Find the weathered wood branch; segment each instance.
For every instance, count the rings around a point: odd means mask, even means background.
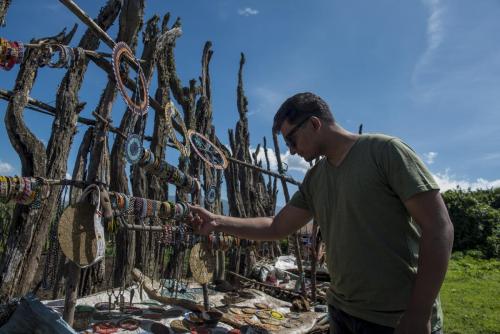
[[[45,202],[39,210],[31,210],[26,206],[17,205],[12,222],[10,226],[9,235],[0,263],[0,300],[5,301],[17,295],[25,294],[29,289],[35,274],[35,269],[38,265],[38,260],[41,250],[41,244],[45,237],[48,230],[49,222],[41,213],[47,210],[51,213],[54,206],[52,202]],[[28,100],[28,96],[32,88],[37,75],[39,50],[29,50],[26,54],[23,63],[20,68],[5,117],[5,122],[10,141],[21,159],[22,174],[26,176],[46,176],[47,170],[47,157],[43,143],[30,131],[24,121],[23,112]],[[67,35],[64,30],[58,36],[42,39],[58,42],[68,42],[73,36],[74,30]]]
[[[1,268],[2,276],[0,299],[8,299],[17,295],[23,295],[29,290],[38,266],[41,252],[46,240],[49,225],[54,213],[58,199],[58,189],[54,189],[50,196],[33,215],[33,209],[29,215],[16,219],[12,225],[11,242],[6,249],[9,254],[3,256]],[[42,171],[36,176],[41,176],[60,179],[66,172],[67,159],[75,131],[76,121],[82,105],[78,102],[78,93],[88,64],[84,54],[78,54],[73,65],[68,71],[60,85],[56,100],[56,107],[52,131],[46,153],[46,161]],[[114,20],[121,6],[121,2],[112,0],[100,11],[97,21],[104,30],[108,29]],[[99,43],[94,34],[87,31],[80,41],[79,46],[85,49],[94,50],[98,47]],[[31,76],[30,80],[34,82],[38,60],[38,56],[29,60],[25,59],[25,64],[21,65],[21,72],[27,66],[32,66],[31,75],[24,70],[24,75]],[[24,85],[24,80],[17,80],[16,87],[29,87],[20,99],[25,106],[31,84]],[[73,33],[63,34],[56,42],[68,45],[69,44]],[[32,42],[37,43],[47,42],[54,39],[48,38]],[[28,55],[31,51],[35,55],[36,49],[28,49]],[[15,94],[20,88],[14,88]]]
[[[6,18],[7,11],[11,3],[11,0],[4,0],[0,2],[0,27],[4,27],[6,25],[6,21],[5,16]]]
[[[142,58],[147,60],[142,68],[148,85],[151,81],[156,64],[156,45],[159,34],[159,30],[157,24],[159,20],[159,17],[155,15],[148,22],[145,30],[143,34],[143,41],[144,45]],[[145,170],[136,165],[131,167],[131,174],[133,194],[140,197],[146,197],[148,193],[148,181],[146,175]],[[150,113],[149,113],[141,117],[140,121],[135,124],[134,132],[137,134],[142,135],[147,119]]]
[[[97,23],[82,10],[71,0],[60,0],[61,4],[62,3],[80,19],[84,23],[91,28],[93,32],[111,48],[113,48],[115,44],[114,40],[105,32],[105,29],[102,29],[100,25]],[[120,3],[123,1],[119,1]]]
[[[94,137],[94,127],[89,127],[85,133],[79,147],[73,170],[72,177],[73,180],[87,180],[87,167],[90,149],[92,145]],[[81,188],[70,186],[70,203],[76,203],[82,192]]]
[[[168,43],[162,46],[157,44],[157,49],[155,55],[157,70],[157,89],[154,96],[161,106],[165,106],[170,100],[169,72],[166,63],[166,46]],[[166,149],[167,142],[165,113],[162,111],[155,110],[154,115],[153,134],[150,149],[155,156],[161,160],[166,160]],[[158,177],[152,174],[148,174],[148,183],[149,187],[148,192],[149,197],[159,200],[165,200],[168,196],[168,186],[161,183]],[[159,39],[170,31],[168,27],[168,23],[170,16],[168,12],[163,18],[161,26],[161,35]]]
[[[95,127],[98,122],[101,121],[107,123],[108,131],[119,135],[121,138],[126,139],[126,135],[121,132],[118,128],[114,127],[110,124],[112,120],[103,118],[98,114],[93,113],[96,118],[99,118],[99,120],[95,120],[79,116],[78,115],[77,122],[85,125]],[[55,116],[55,107],[30,97],[28,97],[28,104],[25,108],[51,116]],[[0,98],[10,102],[11,96],[14,94],[10,91],[0,89]],[[144,136],[144,140],[148,141],[152,141],[152,136]],[[86,103],[80,103],[79,109],[83,109]]]
[[[288,246],[289,248],[287,252],[289,255],[291,247],[294,249],[297,263],[298,270],[301,278],[303,275],[302,256],[299,242],[297,232],[291,235],[293,236],[288,237]],[[278,169],[281,175],[285,173],[281,159],[280,149],[278,142],[278,138],[276,133],[273,133],[273,141],[278,165]],[[290,196],[288,186],[285,181],[281,177],[282,188],[284,192],[285,201],[288,203],[290,200]],[[301,284],[302,294],[305,295],[305,284]]]

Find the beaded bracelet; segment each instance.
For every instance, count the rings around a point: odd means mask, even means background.
[[[60,44],[53,44],[51,48],[51,51],[52,55],[56,53],[58,53],[59,54],[58,59],[56,62],[52,61],[52,57],[50,57],[49,61],[47,64],[48,67],[53,68],[61,68],[65,66],[67,62],[67,56],[66,49]],[[54,48],[56,49],[54,51],[53,47]]]
[[[23,61],[24,57],[24,44],[20,41],[17,42],[18,46],[18,51],[17,64],[19,64]]]
[[[9,185],[8,178],[4,177],[0,177],[0,195],[1,201],[2,203],[6,203],[8,202],[9,194]]]
[[[75,55],[74,51],[71,47],[64,45],[63,47],[67,56],[65,67],[67,68],[71,67],[74,63],[75,59]]]
[[[147,215],[148,206],[147,203],[149,201],[145,200],[147,199],[141,198],[142,205],[142,209],[140,217],[143,218],[145,218]]]
[[[113,69],[117,87],[129,108],[133,112],[142,116],[146,114],[148,109],[149,103],[148,88],[147,88],[145,76],[139,63],[134,56],[133,52],[126,43],[122,42],[118,42],[113,49],[112,58]],[[120,73],[120,61],[123,56],[129,58],[137,66],[138,70],[137,74],[138,74],[142,91],[142,101],[138,104],[129,97],[126,91],[125,86],[122,80]]]
[[[165,105],[165,109],[164,109],[167,133],[168,136],[177,148],[182,155],[188,157],[190,154],[190,146],[188,138],[188,131],[183,121],[180,116],[179,112],[171,100]],[[172,118],[176,119],[181,128],[184,139],[184,143],[182,143],[178,140],[173,127]]]
[[[135,197],[130,196],[129,199],[129,206],[126,211],[125,214],[128,215],[134,215],[134,212],[136,200]]]
[[[146,200],[147,209],[146,212],[146,216],[148,217],[152,217],[153,205],[153,201],[149,200]]]
[[[23,177],[19,177],[17,178],[18,182],[16,186],[16,190],[15,192],[14,199],[17,203],[18,202],[21,200],[25,187],[24,183],[24,179]]]
[[[134,216],[139,217],[141,215],[142,211],[142,207],[143,201],[139,198],[135,198],[134,212]]]
[[[120,210],[123,210],[125,202],[123,196],[123,195],[118,193],[117,195],[117,199],[118,207]]]

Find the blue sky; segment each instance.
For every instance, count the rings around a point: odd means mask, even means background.
[[[223,142],[227,142],[227,128],[233,128],[237,120],[236,99],[237,72],[240,52],[245,52],[247,61],[244,71],[245,92],[249,100],[249,120],[253,147],[265,136],[271,141],[272,118],[279,105],[289,96],[302,91],[312,91],[323,97],[330,105],[338,122],[350,131],[356,132],[360,123],[364,124],[364,132],[383,133],[400,137],[414,148],[427,164],[444,190],[460,185],[471,188],[500,186],[500,39],[500,3],[496,0],[467,1],[463,0],[380,1],[284,0],[199,0],[169,1],[151,0],[146,3],[146,20],[155,13],[162,15],[167,12],[182,18],[183,34],[177,42],[176,53],[178,73],[185,84],[200,75],[201,53],[205,41],[212,40],[214,53],[211,66],[214,118],[218,136]],[[32,38],[53,35],[75,23],[79,24],[78,34],[71,44],[75,45],[86,28],[58,1],[13,1],[7,16],[7,26],[0,29],[0,37],[27,42]],[[106,75],[91,65],[79,97],[88,104],[82,115],[89,118],[106,83]],[[65,70],[42,68],[31,97],[53,104],[57,87]],[[0,139],[3,143],[0,153],[0,174],[11,175],[20,173],[20,162],[8,139],[3,122],[0,123]],[[47,143],[52,121],[50,117],[26,110],[25,117],[32,130]],[[282,145],[283,158],[289,163],[291,176],[301,180],[307,166],[300,158],[290,157]],[[13,86],[18,66],[9,72],[0,71],[0,88],[10,90]],[[105,1],[76,1],[94,18]],[[80,126],[68,163],[68,172],[72,171],[75,154],[86,126]],[[119,96],[113,110],[113,122],[117,125],[125,107]],[[7,104],[0,100],[0,115],[4,116]],[[116,38],[117,29],[115,25],[108,33]],[[105,45],[100,50],[110,52]]]

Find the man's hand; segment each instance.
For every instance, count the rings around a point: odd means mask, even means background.
[[[214,231],[217,224],[215,220],[217,216],[204,208],[197,205],[189,205],[191,212],[191,224],[195,232],[199,234],[206,235],[210,234],[210,232]]]
[[[429,317],[422,316],[408,310],[401,318],[393,334],[431,334],[431,323]]]

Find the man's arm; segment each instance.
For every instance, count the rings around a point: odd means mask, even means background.
[[[274,217],[241,218],[218,215],[216,215],[199,206],[191,206],[191,211],[194,216],[193,220],[193,224],[198,227],[200,234],[207,234],[214,230],[220,232],[251,240],[279,240],[294,232],[306,224],[312,218],[312,214],[307,210],[295,207],[288,204]]]
[[[433,303],[438,294],[446,273],[453,242],[453,226],[449,217],[448,212],[440,193],[436,189],[413,196],[403,203],[415,221],[421,228],[421,235],[417,273],[412,293],[406,311],[399,324],[395,333],[421,333],[430,332],[429,323]]]

